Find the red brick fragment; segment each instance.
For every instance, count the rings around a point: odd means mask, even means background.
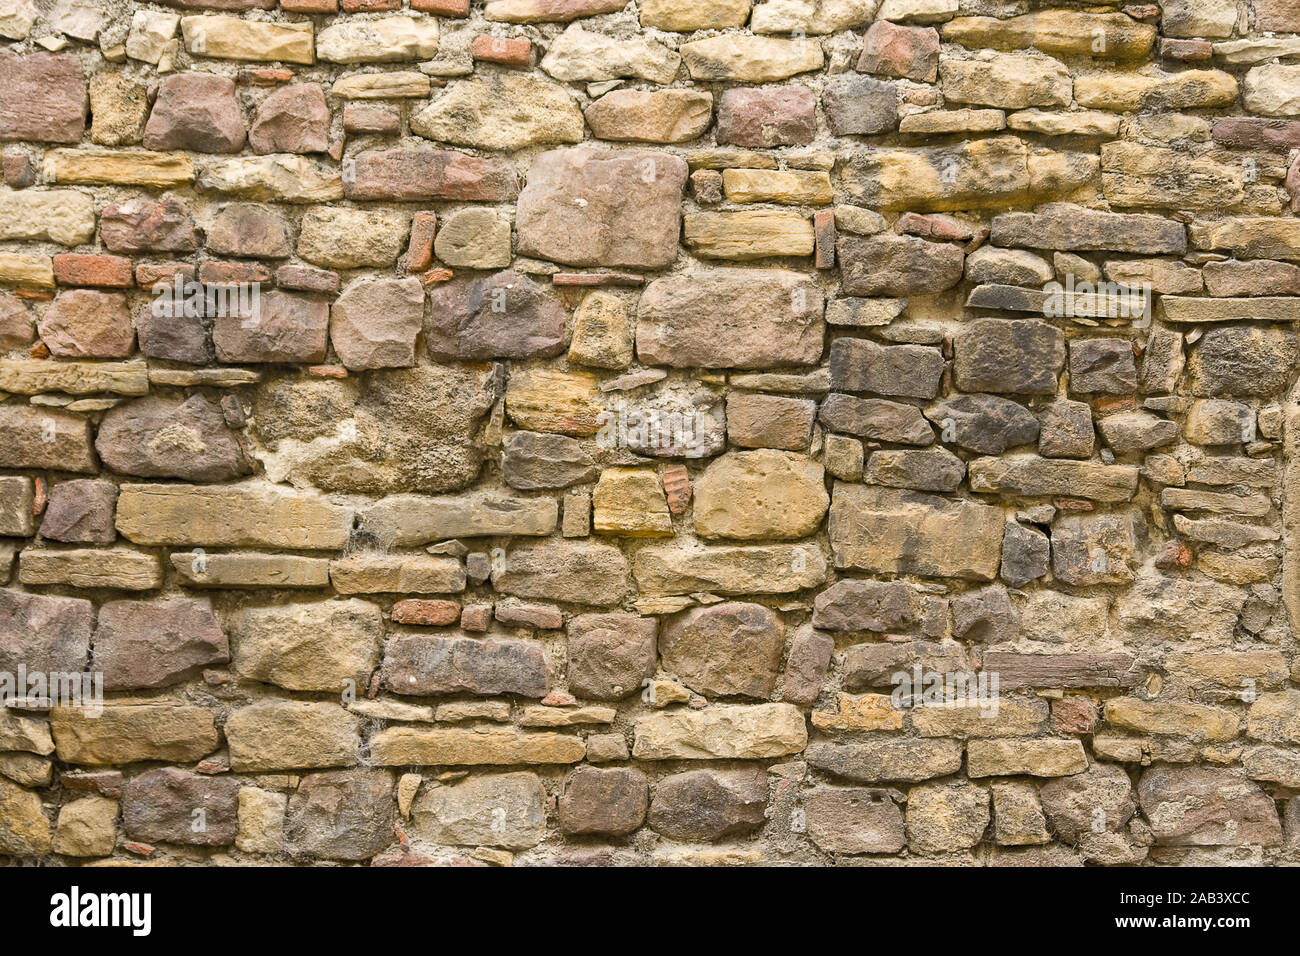
[[[476,605],[463,608],[461,614],[461,628],[466,631],[479,632],[486,631],[494,610],[491,605]]]
[[[443,16],[462,18],[467,17],[469,13],[469,0],[410,0],[410,10],[435,14]]]
[[[531,42],[526,38],[508,38],[483,35],[474,38],[471,47],[473,59],[511,66],[528,67],[531,61]]]
[[[23,188],[33,185],[36,180],[36,172],[35,165],[28,156],[21,154],[5,154],[0,161],[3,171],[3,179],[6,185],[12,188]]]
[[[461,613],[460,605],[456,601],[441,599],[407,599],[396,602],[393,606],[391,616],[392,623],[419,626],[446,626],[454,624],[459,620]]]
[[[420,211],[415,213],[412,219],[411,230],[408,248],[403,261],[405,269],[410,272],[418,272],[426,269],[431,265],[433,258],[433,248],[437,227],[437,214],[432,211]]]
[[[53,266],[56,282],[61,285],[67,285],[124,288],[133,285],[132,263],[130,259],[118,256],[63,253],[53,255]]]

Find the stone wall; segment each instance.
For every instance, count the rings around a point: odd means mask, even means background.
[[[21,861],[485,863],[816,863],[919,859],[967,864],[1280,862],[1299,858],[1300,727],[1295,484],[1300,197],[1300,6],[1295,0],[1188,0],[1079,7],[1011,0],[456,0],[0,0],[0,681],[0,854]],[[102,708],[71,681],[83,672],[102,682]]]

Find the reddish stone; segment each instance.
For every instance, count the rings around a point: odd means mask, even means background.
[[[162,81],[144,133],[143,145],[148,149],[162,150],[183,149],[209,153],[238,153],[243,147],[246,133],[242,114],[235,96],[235,83],[229,78],[207,73],[183,73],[165,77]]]
[[[837,236],[833,210],[820,210],[814,216],[815,258],[815,269],[829,269],[835,266],[835,246]]]
[[[292,71],[287,69],[267,68],[253,68],[239,71],[238,80],[241,84],[257,86],[276,86],[291,81],[294,75]]]
[[[207,234],[207,246],[213,253],[249,258],[287,258],[291,252],[287,223],[276,213],[266,206],[249,203],[231,203],[220,212]]]
[[[331,365],[308,366],[307,373],[310,377],[322,378],[345,379],[350,375],[345,366]]]
[[[484,35],[473,38],[471,50],[474,59],[511,66],[528,67],[531,61],[531,42],[526,38],[508,38]]]
[[[149,251],[188,252],[197,250],[199,242],[195,223],[187,208],[177,200],[169,198],[158,202],[139,197],[119,205],[106,206],[100,216],[100,231],[104,244],[110,251],[124,253],[137,253]]]
[[[878,19],[865,33],[862,51],[856,67],[857,71],[910,79],[921,82],[934,82],[937,78],[940,43],[938,32],[932,27],[903,26]]]
[[[132,265],[131,260],[117,256],[62,253],[53,256],[53,267],[56,280],[59,284],[119,288],[129,287],[133,284]]]
[[[578,702],[577,698],[572,694],[561,691],[552,691],[545,696],[539,703],[544,706],[559,707],[573,707],[577,706]]]
[[[458,152],[427,147],[402,147],[385,150],[364,151],[343,168],[344,195],[353,200],[381,200],[408,201],[439,200],[496,202],[514,200],[519,193],[517,172],[510,161],[481,158]]]
[[[100,610],[94,639],[93,668],[103,673],[104,687],[109,690],[123,690],[165,687],[197,676],[205,665],[229,661],[229,649],[226,635],[217,621],[208,599],[178,598],[157,602],[129,600],[107,602]]]
[[[240,785],[238,780],[206,777],[171,767],[147,771],[131,779],[124,787],[122,806],[123,828],[130,837],[151,841],[204,846],[219,846],[233,843],[237,832],[237,810]],[[196,827],[193,810],[203,809],[203,827]]]
[[[5,154],[0,161],[2,168],[3,179],[6,185],[12,188],[23,188],[33,185],[36,180],[36,172],[35,165],[28,156],[21,154]]]
[[[20,299],[6,294],[0,294],[0,353],[26,347],[32,343],[35,333],[35,326],[30,312]]]
[[[722,201],[723,194],[723,178],[720,171],[711,169],[699,169],[691,173],[690,180],[692,193],[697,203],[705,205],[711,205]]]
[[[1300,121],[1249,117],[1225,117],[1214,121],[1211,134],[1215,142],[1229,147],[1247,149],[1259,148],[1283,151],[1300,146]]]
[[[38,322],[39,336],[54,356],[77,358],[121,358],[131,355],[135,338],[125,294],[74,289],[59,293]]]
[[[691,485],[688,471],[684,465],[673,465],[665,468],[662,473],[662,481],[670,512],[675,515],[684,514],[691,498]]]
[[[1087,499],[1071,498],[1054,498],[1052,503],[1059,511],[1076,512],[1090,512],[1094,510],[1095,506],[1093,502]]]
[[[303,153],[326,152],[329,147],[330,114],[322,87],[314,82],[287,86],[270,93],[258,108],[252,128],[249,133],[249,144],[255,153]]]
[[[390,619],[396,624],[423,626],[446,626],[454,624],[460,619],[461,608],[457,602],[450,600],[418,599],[406,599],[394,603]]]
[[[420,277],[421,281],[426,287],[431,285],[450,281],[454,276],[452,270],[444,268],[437,268],[424,273]]]
[[[436,235],[437,215],[434,211],[420,211],[415,213],[412,219],[410,239],[403,263],[406,270],[410,272],[417,272],[428,268],[433,258],[433,246]]]
[[[1184,569],[1191,566],[1194,556],[1190,548],[1182,542],[1177,542],[1169,545],[1157,559],[1155,563],[1157,567],[1165,570]]]
[[[747,88],[727,89],[721,96],[717,121],[717,142],[752,148],[763,148],[788,145],[806,145],[812,142],[817,130],[815,114],[816,98],[811,90],[801,85],[757,89]]]
[[[1098,719],[1097,705],[1091,699],[1080,697],[1065,697],[1052,702],[1051,710],[1054,727],[1058,733],[1091,733]]]
[[[33,499],[32,512],[34,516],[40,516],[45,512],[49,498],[45,479],[38,475],[34,480]]]
[[[1300,4],[1295,0],[1253,0],[1252,5],[1255,16],[1255,30],[1261,32],[1274,32],[1291,33],[1300,32]]]
[[[401,0],[342,0],[342,10],[346,13],[379,12],[401,10]]]
[[[325,359],[328,338],[329,306],[324,299],[275,291],[260,295],[258,316],[249,318],[232,313],[218,316],[215,322],[213,336],[218,356],[223,362],[274,363],[319,363]]]
[[[288,12],[307,14],[330,14],[338,11],[338,0],[280,0],[281,9]]]
[[[975,238],[979,232],[978,228],[970,224],[946,215],[926,215],[915,213],[904,213],[895,224],[895,232],[925,237],[943,241],[968,241]]]
[[[462,18],[467,17],[469,13],[469,0],[410,0],[410,9],[415,11],[431,13],[443,16]]]
[[[97,771],[95,772],[73,772],[60,774],[60,781],[63,788],[77,792],[93,792],[105,797],[115,799],[120,798],[123,785],[123,774],[119,771]]]
[[[1159,19],[1161,12],[1160,6],[1155,4],[1132,4],[1121,7],[1121,12],[1141,22],[1154,22]]]
[[[461,614],[460,623],[462,630],[476,632],[486,631],[492,617],[493,611],[492,605],[477,605],[464,607]]]
[[[121,844],[125,851],[147,858],[151,856],[156,852],[155,847],[143,842],[127,840]]]
[[[114,523],[118,489],[112,482],[90,479],[76,479],[58,483],[52,489],[40,529],[41,538],[67,543],[112,543],[116,538]]]
[[[344,105],[343,122],[344,132],[352,134],[365,134],[396,135],[400,130],[400,112],[392,106],[355,103],[349,103]]]
[[[1159,48],[1159,57],[1184,61],[1202,61],[1211,59],[1213,54],[1212,45],[1208,40],[1161,38]]]
[[[281,289],[327,294],[336,294],[340,288],[340,278],[336,273],[312,267],[300,265],[284,265],[275,272],[275,282]]]
[[[142,263],[136,266],[135,275],[137,284],[143,288],[150,288],[159,283],[173,284],[177,275],[181,276],[182,282],[194,280],[197,274],[195,266],[187,263],[172,262],[159,264]]]
[[[205,285],[226,286],[269,282],[271,274],[268,268],[258,263],[208,261],[200,266],[199,281]]]
[[[0,58],[0,141],[26,140],[57,143],[78,143],[83,136],[89,104],[85,77],[79,56],[74,53],[59,54],[35,53],[19,56],[5,51]]]

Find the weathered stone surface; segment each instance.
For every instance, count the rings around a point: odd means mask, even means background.
[[[579,696],[601,700],[619,700],[641,689],[644,681],[653,675],[656,663],[656,621],[627,613],[578,615],[568,622],[568,640],[569,684],[572,691]]]
[[[460,496],[431,497],[414,495],[400,495],[382,499],[362,512],[359,519],[359,528],[394,546],[407,547],[459,537],[503,536],[525,535],[543,536],[553,532],[557,522],[557,509],[554,501],[548,498],[521,498],[489,493],[474,493]]]
[[[1088,762],[1081,742],[1077,740],[1057,740],[1053,739],[1026,741],[1000,739],[996,740],[971,740],[967,746],[967,772],[970,777],[1004,776],[1022,774],[1047,777],[1061,777],[1087,770]]]
[[[623,768],[603,770],[584,766],[571,775],[558,802],[557,815],[561,831],[567,835],[595,835],[622,836],[634,831],[644,822],[649,802],[649,789],[645,776],[636,770]]]
[[[1208,397],[1265,396],[1277,393],[1284,385],[1287,371],[1300,355],[1295,333],[1282,328],[1264,327],[1224,326],[1208,330],[1191,351],[1188,366],[1191,376],[1192,395]]]
[[[490,75],[487,81],[457,81],[410,120],[412,131],[423,137],[440,142],[493,150],[515,150],[532,145],[581,142],[583,134],[583,118],[576,101],[563,86],[532,77],[505,73]]]
[[[826,579],[827,565],[822,550],[804,545],[720,546],[682,546],[674,545],[649,545],[638,550],[633,560],[633,573],[641,594],[652,596],[707,591],[733,595],[789,593],[822,584]]]
[[[252,772],[354,766],[358,761],[360,742],[357,719],[336,703],[277,700],[267,699],[235,710],[228,717],[225,728],[232,770],[239,772]]]
[[[0,853],[21,857],[38,857],[47,854],[51,847],[51,829],[49,821],[44,813],[39,795],[5,780],[0,780],[0,842]]]
[[[664,667],[693,689],[706,695],[768,697],[774,688],[784,643],[784,628],[779,617],[769,609],[756,604],[724,603],[689,611],[665,624],[659,639],[659,648]]]
[[[728,34],[686,42],[680,48],[681,56],[692,78],[697,80],[763,83],[778,81],[800,73],[821,68],[825,59],[820,44],[806,40],[790,40]]]
[[[128,484],[121,486],[117,516],[118,530],[132,542],[147,545],[203,545],[335,550],[346,542],[352,521],[351,509],[329,503],[323,496],[253,482],[244,485],[206,486],[152,484]]]
[[[330,340],[345,367],[355,370],[415,365],[416,339],[424,324],[425,298],[418,278],[373,280],[358,280],[348,286],[330,308]]]
[[[392,16],[373,20],[345,20],[321,29],[316,37],[316,53],[321,60],[338,63],[366,63],[429,59],[438,51],[439,39],[438,22],[431,18],[419,18],[404,16]]]
[[[997,245],[1045,249],[1080,250],[1103,250],[1149,254],[1175,253],[1180,255],[1188,249],[1186,231],[1182,225],[1153,215],[1141,214],[1128,215],[1095,211],[1066,203],[1052,203],[1033,213],[1006,213],[993,217],[990,240]]]
[[[539,643],[508,639],[403,635],[389,640],[380,674],[385,686],[396,693],[423,696],[434,694],[465,693],[488,695],[504,693],[541,698],[550,690],[550,672]]]
[[[66,803],[61,807],[51,847],[55,853],[67,856],[82,857],[105,857],[112,854],[116,841],[116,821],[120,802],[105,797],[92,795]]]
[[[1131,466],[1109,466],[1084,462],[1044,459],[1028,455],[1018,455],[1000,459],[990,458],[975,459],[968,464],[968,476],[973,491],[1026,495],[1072,495],[1100,501],[1124,501],[1132,498],[1137,488],[1138,470]]]
[[[916,345],[883,346],[866,339],[838,338],[831,346],[830,357],[831,388],[837,391],[854,391],[915,398],[933,398],[937,394],[945,365],[942,353],[937,349]]]
[[[82,599],[25,593],[7,589],[0,589],[0,669],[5,673],[16,674],[21,663],[31,671],[79,673],[87,663],[93,612],[91,603]]]
[[[735,368],[758,368],[778,364],[813,364],[821,357],[823,333],[823,294],[797,273],[780,270],[717,270],[704,279],[665,278],[652,281],[640,299],[636,336],[638,357],[647,364],[666,364],[678,367]],[[724,316],[719,316],[715,305],[722,300],[731,304]],[[719,318],[725,322],[725,334],[719,328]]]
[[[906,845],[902,811],[885,791],[854,789],[828,789],[813,791],[805,797],[805,811],[809,835],[816,845],[827,852],[852,854],[863,853],[896,853]]]
[[[330,115],[323,89],[315,83],[300,83],[286,86],[272,92],[260,104],[248,134],[250,147],[257,153],[322,153],[329,149]]]
[[[733,453],[718,459],[709,466],[695,484],[694,520],[696,532],[703,538],[760,539],[788,539],[805,537],[819,526],[829,504],[822,466],[802,456],[773,450],[756,450]]]
[[[94,205],[91,197],[79,191],[58,189],[39,192],[16,191],[0,188],[0,239],[51,241],[67,246],[75,246],[89,241],[94,231]]]
[[[1146,73],[1094,73],[1077,76],[1074,85],[1076,102],[1083,107],[1124,112],[1135,111],[1166,111],[1227,106],[1236,100],[1238,89],[1236,80],[1229,74],[1215,70],[1187,70],[1176,74],[1156,72]]]
[[[295,604],[242,609],[230,618],[234,649],[233,668],[240,678],[274,684],[292,690],[338,692],[367,685],[379,658],[381,619],[378,606],[354,599],[310,604]]]
[[[57,707],[51,711],[51,727],[59,760],[69,763],[96,766],[108,766],[148,761],[187,762],[198,760],[218,748],[218,740],[213,711],[202,707],[168,703],[141,704],[105,702],[102,713],[94,716],[87,710],[69,706]]]
[[[184,44],[189,53],[211,58],[256,61],[278,61],[310,65],[313,61],[313,31],[310,23],[275,23],[242,19],[237,17],[204,15],[181,17],[181,27]]]
[[[960,281],[963,269],[963,253],[956,245],[929,242],[913,236],[882,235],[868,238],[842,237],[836,247],[843,274],[843,289],[849,295],[911,295],[935,293],[952,287]]]
[[[829,395],[823,403],[819,412],[819,420],[826,428],[839,432],[845,432],[865,438],[910,445],[928,445],[934,442],[934,430],[916,406],[879,399],[865,399],[839,393]]]
[[[760,704],[756,705],[716,705],[701,711],[683,711],[655,714],[640,718],[635,725],[634,758],[648,760],[681,759],[756,759],[786,755],[803,750],[808,738],[802,714],[790,704]]]
[[[84,418],[54,409],[31,406],[8,405],[0,407],[0,468],[36,468],[93,474],[98,469],[91,442],[91,431],[88,421]]]
[[[162,150],[180,149],[208,153],[237,153],[243,148],[246,135],[245,125],[236,99],[234,82],[229,78],[207,73],[183,73],[165,77],[161,83],[144,132],[143,144],[147,149]]]
[[[242,477],[252,472],[252,464],[245,451],[239,433],[228,427],[220,407],[197,394],[180,403],[153,397],[143,398],[114,408],[105,415],[96,438],[96,450],[107,467],[119,473],[145,477],[167,477],[198,481],[223,481]]]
[[[83,136],[88,106],[85,75],[79,58],[75,53],[49,54],[41,52],[19,55],[7,51],[0,59],[0,87],[6,90],[5,104],[0,107],[0,141],[29,140],[59,143],[77,143]]]
[[[197,676],[202,668],[229,661],[229,649],[226,635],[216,618],[207,599],[178,598],[159,602],[119,601],[106,603],[100,609],[94,639],[93,668],[103,672],[104,688],[110,690],[163,687]]]
[[[666,498],[659,479],[653,470],[642,468],[609,468],[602,472],[592,495],[594,531],[610,534],[639,537],[670,537],[673,533],[672,522]]]
[[[1154,767],[1144,771],[1138,786],[1139,801],[1158,843],[1179,846],[1235,846],[1252,844],[1273,845],[1281,841],[1281,829],[1274,803],[1258,786],[1236,771],[1204,767]]]
[[[928,784],[912,788],[908,793],[906,820],[906,834],[909,847],[922,854],[933,854],[968,849],[980,841],[990,821],[990,792],[983,787],[962,783],[952,784]]]
[[[125,294],[76,289],[61,292],[47,308],[36,324],[42,341],[52,355],[75,358],[117,358],[129,356],[133,349],[134,337]]]
[[[763,826],[768,799],[767,776],[758,768],[731,771],[702,770],[676,774],[665,778],[656,785],[653,801],[650,806],[649,823],[654,830],[672,839],[710,842],[751,832]]]
[[[670,89],[651,91],[617,90],[606,94],[586,109],[584,118],[597,138],[614,141],[636,141],[662,143],[681,143],[697,138],[707,130],[712,118],[712,97],[706,92]]]
[[[519,253],[579,266],[589,265],[660,268],[676,259],[681,195],[688,171],[684,161],[658,153],[602,154],[585,148],[544,152],[533,161],[527,185],[520,194],[515,218]]]
[[[221,846],[233,843],[237,832],[238,782],[232,779],[194,774],[174,768],[163,768],[148,771],[130,780],[123,789],[122,807],[123,829],[134,840],[206,846]]]
[[[914,574],[988,581],[997,575],[1004,519],[1000,509],[971,502],[950,501],[917,493],[836,482],[829,514],[829,535],[836,566],[877,573]]]
[[[509,773],[474,776],[451,786],[432,787],[418,798],[412,809],[412,825],[418,836],[438,844],[503,847],[517,850],[526,849],[541,842],[545,827],[545,791],[539,777],[530,773]]]
[[[1003,19],[985,16],[958,17],[943,25],[943,40],[974,48],[989,46],[999,49],[1034,48],[1053,55],[1089,55],[1099,58],[1123,60],[1143,57],[1151,51],[1157,34],[1155,27],[1118,13],[1084,13],[1075,10],[1043,10]],[[1214,34],[1198,33],[1183,34],[1170,29],[1170,21],[1179,22],[1171,3],[1165,10],[1164,33],[1169,36],[1208,36]]]
[[[789,85],[775,88],[733,88],[724,90],[719,100],[717,123],[717,141],[745,147],[760,148],[788,145],[807,145],[815,139],[817,125],[815,116],[816,96],[804,85]]]
[[[606,545],[590,544],[582,545],[566,541],[547,541],[542,543],[518,546],[507,552],[503,566],[492,571],[492,584],[499,591],[516,596],[597,605],[610,605],[618,602],[627,592],[627,561],[616,547]]]
[[[261,433],[279,444],[278,462],[292,480],[333,491],[370,494],[455,491],[465,487],[477,476],[485,452],[477,439],[485,415],[501,395],[501,370],[495,366],[424,366],[401,370],[378,370],[367,375],[365,391],[343,385],[327,399],[329,428],[322,429],[312,405],[314,390],[289,378],[267,383],[257,399],[256,415]],[[347,420],[354,424],[338,430],[338,422]]]
[[[394,840],[393,778],[390,772],[377,770],[338,770],[305,775],[289,799],[284,819],[284,837],[287,849],[292,853],[319,858],[352,861],[364,860],[383,850]]]
[[[925,416],[940,427],[942,440],[952,442],[963,448],[983,454],[998,455],[1012,448],[1033,442],[1039,435],[1040,425],[1034,415],[1022,405],[1009,399],[987,394],[972,394],[958,396],[935,404],[925,409]]]
[[[983,51],[967,58],[941,58],[939,68],[942,92],[947,103],[966,103],[1010,109],[1034,107],[1068,106],[1071,100],[1071,83],[1069,71],[1057,60],[1044,56]]]
[[[681,56],[659,43],[644,38],[618,39],[603,34],[585,30],[579,24],[573,24],[551,43],[540,65],[542,70],[561,81],[607,81],[626,77],[637,78],[659,83],[671,83],[681,63]]]
[[[592,458],[574,438],[521,431],[513,434],[502,451],[502,474],[508,485],[521,490],[536,490],[566,487],[594,479],[599,471]]]
[[[1132,784],[1123,769],[1112,764],[1094,763],[1089,769],[1081,773],[1050,781],[1042,787],[1040,793],[1042,804],[1056,834],[1068,843],[1077,843],[1099,824],[1110,832],[1120,832],[1137,811]]]
[[[371,762],[386,766],[423,765],[505,765],[528,764],[572,764],[583,759],[585,749],[582,739],[573,735],[544,732],[521,733],[514,729],[468,730],[418,730],[410,728],[391,728],[376,735],[371,742]]]
[[[454,280],[435,289],[430,296],[430,310],[424,325],[426,348],[434,359],[469,359],[545,357],[557,355],[564,347],[566,314],[563,303],[527,277],[512,271],[505,271],[486,278]]]

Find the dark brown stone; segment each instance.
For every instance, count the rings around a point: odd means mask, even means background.
[[[124,787],[122,803],[123,826],[128,836],[136,840],[202,846],[220,846],[232,844],[239,829],[237,820],[239,783],[236,779],[193,774],[176,768],[167,767],[148,771],[128,781]]]
[[[767,776],[759,767],[731,771],[703,770],[686,772],[665,778],[656,785],[649,815],[650,826],[664,836],[685,841],[713,841],[754,831],[763,826],[768,798]]]
[[[381,770],[356,769],[307,774],[289,800],[285,820],[285,839],[290,852],[318,858],[351,861],[367,859],[381,852],[394,840],[395,808],[392,774]]]
[[[655,638],[657,626],[654,618],[619,613],[582,615],[572,618],[568,625],[569,687],[577,696],[602,700],[619,700],[641,690],[643,681],[654,674],[656,661]]]
[[[540,644],[529,641],[509,639],[401,635],[389,641],[381,671],[384,685],[395,693],[422,696],[434,694],[467,693],[482,695],[510,694],[538,698],[545,696],[550,687],[550,672]]]
[[[107,467],[119,473],[147,477],[167,477],[206,482],[231,480],[252,473],[252,464],[242,445],[239,433],[228,426],[219,405],[198,394],[181,402],[155,396],[146,397],[115,407],[105,414],[98,433],[96,448]]]
[[[649,789],[644,774],[634,769],[599,769],[582,766],[571,775],[558,802],[558,820],[561,831],[568,836],[591,835],[622,836],[635,831],[644,821],[649,801]]]

